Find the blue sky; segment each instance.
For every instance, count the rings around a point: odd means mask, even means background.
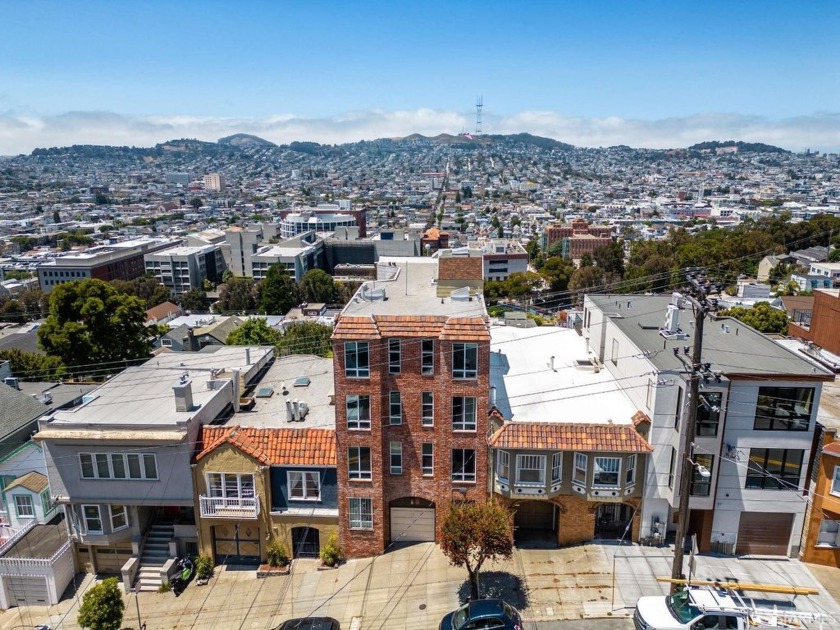
[[[456,132],[474,127],[474,101],[479,93],[484,96],[485,132],[529,131],[588,146],[623,143],[639,146],[682,146],[696,139],[724,139],[721,134],[779,143],[792,148],[840,149],[840,2],[813,0],[806,2],[630,2],[539,1],[521,2],[359,2],[86,1],[4,2],[0,62],[0,155],[68,141],[147,144],[184,134],[211,140],[241,128],[281,142],[308,139],[329,142],[420,133]]]

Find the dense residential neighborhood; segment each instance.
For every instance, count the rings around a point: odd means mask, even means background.
[[[528,581],[525,562],[544,562],[582,549],[605,555],[625,548],[675,561],[674,579],[695,570],[698,558],[771,558],[840,572],[840,488],[837,311],[840,306],[840,162],[837,155],[791,154],[773,147],[675,150],[581,149],[531,136],[453,137],[299,148],[245,140],[238,147],[178,140],[152,149],[71,147],[0,159],[2,286],[0,462],[0,607],[60,618],[59,610],[93,582],[115,575],[115,590],[148,606],[178,584],[185,560],[204,567],[184,595],[210,580],[208,591],[237,572],[277,595],[268,624],[289,616],[299,587],[315,608],[317,569],[361,575],[362,565],[422,550],[430,567],[436,553],[447,580],[473,580],[472,568],[449,554],[455,508],[491,504],[502,507],[504,544],[488,556],[497,573]],[[535,622],[613,616],[606,599],[623,597],[629,608],[615,617],[629,619],[641,584],[591,588],[600,607],[566,609],[536,581],[519,607]],[[602,562],[593,556],[569,562],[578,576]],[[436,598],[450,609],[457,603],[452,588]],[[672,570],[659,562],[657,578]]]

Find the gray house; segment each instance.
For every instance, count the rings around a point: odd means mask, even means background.
[[[42,423],[36,438],[43,446],[53,500],[64,506],[70,535],[75,542],[80,563],[97,572],[118,572],[131,560],[131,572],[159,577],[161,566],[178,551],[189,550],[189,541],[196,542],[191,462],[202,425],[212,423],[238,409],[241,391],[256,379],[273,356],[273,348],[220,347],[214,352],[188,353],[164,353],[143,365],[128,369],[85,396],[84,404],[71,410],[59,411]]]

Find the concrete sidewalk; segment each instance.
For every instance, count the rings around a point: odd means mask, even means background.
[[[403,546],[379,557],[350,561],[336,569],[319,571],[315,560],[295,560],[290,575],[256,580],[254,570],[217,566],[216,575],[207,586],[190,585],[178,599],[173,594],[141,593],[139,599],[142,618],[149,630],[202,628],[267,630],[290,618],[311,615],[336,617],[344,629],[436,629],[442,616],[459,605],[469,594],[465,571],[451,566],[436,544],[425,543]],[[545,622],[561,620],[628,619],[639,596],[667,593],[668,585],[655,581],[656,576],[670,576],[671,549],[631,545],[589,544],[555,550],[517,549],[508,562],[484,567],[482,574],[482,595],[502,597],[522,610],[527,629],[557,625]],[[697,577],[814,586],[822,590],[820,595],[795,599],[799,610],[827,612],[840,621],[840,606],[828,595],[805,564],[795,560],[702,556],[697,558]],[[0,615],[0,629],[49,623],[53,629],[76,630],[77,600],[75,594],[52,608],[15,608]],[[134,594],[127,595],[124,627],[138,627]],[[772,595],[783,603],[793,598]],[[84,589],[94,582],[88,575]],[[834,622],[823,627],[840,627]]]

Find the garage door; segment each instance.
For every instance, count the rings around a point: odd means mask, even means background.
[[[8,576],[3,578],[9,599],[10,604],[19,606],[28,605],[49,605],[49,598],[46,578],[39,577]]]
[[[742,512],[740,519],[736,548],[736,553],[741,554],[768,555],[787,555],[788,546],[791,534],[794,514],[779,514],[755,512]]]
[[[515,526],[520,529],[541,529],[552,530],[554,527],[554,507],[552,503],[535,501],[523,501],[516,509],[514,520]]]
[[[435,542],[435,508],[394,508],[390,509],[391,517],[391,542]]]

